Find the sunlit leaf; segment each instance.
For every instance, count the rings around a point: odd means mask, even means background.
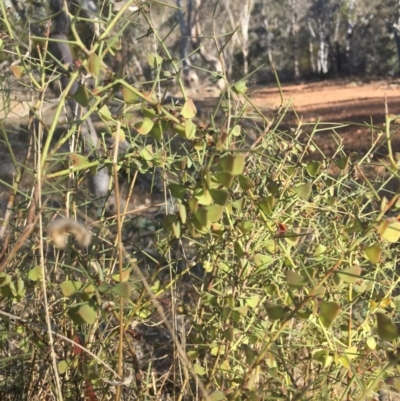
[[[260,299],[261,298],[257,295],[250,297],[245,300],[246,303],[250,308],[254,308],[258,306]]]
[[[137,104],[140,98],[136,93],[125,87],[123,87],[122,91],[123,99],[126,104]]]
[[[257,267],[261,267],[269,265],[274,259],[271,255],[267,255],[259,254],[259,253],[254,255],[254,262]]]
[[[197,199],[199,204],[207,206],[207,205],[211,205],[213,201],[213,199],[210,193],[211,192],[206,189],[200,189],[195,195],[196,199]]]
[[[380,234],[383,238],[389,242],[394,243],[398,241],[400,237],[400,222],[399,220],[390,218],[385,220],[381,222],[377,229],[378,234]]]
[[[231,135],[236,136],[240,136],[241,132],[241,126],[239,125],[235,125],[232,129],[230,133]]]
[[[158,66],[161,66],[163,62],[163,58],[159,55],[154,53],[149,52],[147,57],[149,65],[152,68],[154,68]]]
[[[242,94],[246,92],[247,90],[246,82],[242,80],[234,84],[234,86],[232,88],[234,92],[238,94]]]
[[[193,370],[197,375],[202,376],[206,373],[206,372],[205,368],[197,364],[193,364]]]
[[[191,119],[187,119],[185,122],[184,138],[188,140],[191,140],[195,138],[196,134],[197,126],[193,123]]]
[[[28,271],[28,279],[33,280],[31,281],[36,281],[42,278],[42,268],[39,266],[37,266]]]
[[[152,160],[154,156],[153,149],[151,144],[148,145],[140,151],[140,156],[147,161],[151,161]]]
[[[23,74],[25,70],[25,68],[23,66],[19,65],[11,65],[10,68],[11,71],[15,77],[19,79]]]
[[[184,224],[186,223],[187,215],[187,213],[185,205],[178,203],[177,206],[178,211],[181,222]]]
[[[93,75],[95,75],[96,76],[100,74],[101,64],[101,60],[97,54],[95,53],[91,53],[88,59],[87,66],[88,71]]]
[[[312,185],[311,183],[307,183],[302,185],[301,185],[294,188],[295,191],[300,198],[304,199],[308,199],[311,193],[312,189]]]
[[[134,127],[139,134],[143,135],[147,135],[152,129],[154,125],[154,122],[150,119],[145,118],[143,121],[136,122],[134,125]]]
[[[376,341],[374,337],[369,337],[366,339],[366,343],[368,347],[372,350],[375,350],[376,349],[376,345],[377,345]]]
[[[64,374],[68,369],[71,364],[71,361],[69,360],[60,360],[62,361],[58,362],[57,367],[58,371],[60,374]]]
[[[187,119],[191,119],[195,117],[197,113],[197,111],[194,103],[192,99],[187,99],[187,100],[183,106],[181,111],[181,115],[185,118]]]
[[[356,265],[346,269],[343,269],[337,272],[338,275],[343,282],[348,283],[354,284],[355,283],[359,280],[362,269],[360,266]]]
[[[314,257],[318,257],[325,253],[327,249],[327,247],[326,246],[322,244],[318,244],[313,254]]]
[[[207,213],[207,219],[212,222],[218,222],[221,218],[225,209],[225,207],[221,205],[215,204],[216,205],[208,206],[206,207]]]
[[[69,297],[73,295],[75,293],[79,291],[79,290],[82,286],[82,282],[80,281],[65,281],[61,283],[60,286],[61,291],[65,297]]]

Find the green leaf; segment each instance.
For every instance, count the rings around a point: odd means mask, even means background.
[[[187,119],[185,122],[185,129],[184,134],[185,132],[184,138],[188,140],[190,140],[195,139],[197,126],[193,123],[191,119]]]
[[[68,310],[68,314],[75,324],[81,325],[86,323],[90,324],[94,323],[97,317],[97,313],[95,308],[94,308],[91,304],[87,303],[85,304],[76,306]]]
[[[211,192],[206,189],[201,189],[196,192],[195,196],[198,201],[199,204],[202,205],[207,206],[212,204],[213,200],[210,193]]]
[[[161,66],[163,62],[163,58],[159,55],[154,53],[149,52],[147,57],[149,65],[152,68],[154,68],[158,66]]]
[[[142,135],[147,135],[152,129],[154,125],[154,122],[150,119],[145,118],[143,121],[138,122],[134,124],[134,127],[139,134]]]
[[[82,286],[82,282],[80,281],[65,281],[60,284],[60,289],[61,291],[65,297],[70,297],[75,293],[79,291]]]
[[[87,68],[87,69],[92,75],[96,76],[100,74],[101,64],[101,60],[97,54],[95,53],[91,53],[88,59]]]
[[[269,265],[274,259],[271,255],[267,255],[259,254],[259,253],[254,255],[254,262],[257,267],[265,267]]]
[[[318,257],[322,255],[326,252],[327,248],[326,246],[322,244],[318,244],[313,254],[314,257]]]
[[[76,153],[70,153],[68,156],[71,162],[72,167],[74,168],[81,169],[89,163],[89,161],[87,157]]]
[[[204,234],[208,232],[211,225],[207,217],[207,210],[203,208],[199,208],[197,212],[195,213],[194,217],[195,217],[192,221],[198,231]]]
[[[242,221],[244,222],[241,222],[237,225],[238,229],[243,233],[241,234],[246,234],[252,231],[254,226],[253,222],[249,221]]]
[[[232,86],[233,91],[237,94],[242,94],[246,92],[248,88],[247,89],[246,82],[242,80],[234,84],[233,88]]]
[[[154,155],[152,145],[150,144],[148,145],[140,151],[140,156],[143,157],[144,160],[149,161],[153,160]]]
[[[250,297],[246,299],[245,300],[246,304],[251,308],[256,308],[258,306],[260,299],[261,298],[257,295]]]
[[[356,265],[347,269],[343,269],[337,272],[338,275],[343,282],[353,284],[357,282],[359,280],[362,269],[361,267]]]
[[[271,215],[275,204],[275,198],[271,195],[269,195],[261,200],[257,205],[265,214]]]
[[[207,213],[207,217],[208,221],[213,222],[218,222],[221,218],[226,207],[216,204],[215,205],[209,206],[206,207]]]
[[[349,160],[349,156],[344,156],[336,161],[336,163],[340,170],[342,170],[342,171],[346,169],[348,165]]]
[[[226,205],[229,199],[229,193],[225,190],[214,189],[210,189],[210,194],[215,203],[219,205],[224,206]]]
[[[281,306],[280,306],[268,301],[265,302],[266,311],[268,315],[268,317],[272,320],[278,320],[283,318],[285,314],[285,309]]]
[[[42,278],[42,270],[40,266],[37,266],[33,268],[28,272],[28,279],[33,280],[31,281],[36,281]]]
[[[303,286],[307,284],[307,279],[303,276],[294,271],[290,270],[289,270],[285,272],[286,276],[286,280],[289,287],[296,288],[300,288],[305,287]]]
[[[86,87],[83,85],[79,85],[78,89],[77,90],[73,95],[73,99],[83,107],[87,107],[89,104],[89,94]]]
[[[245,255],[245,251],[239,241],[235,241],[234,244],[234,254],[238,257],[243,257]]]
[[[103,119],[107,121],[112,121],[113,119],[112,115],[107,106],[108,105],[103,105],[98,111],[99,116]]]
[[[366,339],[366,343],[369,349],[374,350],[376,349],[376,345],[377,345],[376,341],[374,337],[369,337]]]
[[[294,188],[295,191],[300,198],[304,199],[308,199],[311,193],[312,189],[312,185],[311,183],[307,183],[302,185],[301,185]]]
[[[224,186],[224,187],[229,188],[232,186],[235,176],[232,174],[228,172],[219,172],[221,173],[216,173],[215,176],[218,182]]]
[[[155,109],[154,108],[146,107],[145,108],[144,104],[143,102],[142,109],[143,116],[145,119],[149,119],[151,120],[157,117],[157,113]]]
[[[235,125],[232,129],[230,133],[231,135],[236,136],[236,137],[241,135],[241,126],[239,125]]]
[[[219,390],[216,390],[214,391],[206,398],[210,401],[221,401],[225,399],[226,398],[224,393],[223,392]]]
[[[118,129],[114,130],[111,132],[111,136],[116,140],[118,139],[119,142],[121,142],[125,141],[126,137],[124,130],[120,128],[118,131]]]
[[[157,120],[154,124],[152,128],[149,132],[149,135],[153,138],[158,141],[161,141],[163,137],[163,134],[165,130],[168,126],[168,123],[163,122],[165,121]]]
[[[310,176],[315,177],[318,173],[320,169],[321,165],[319,162],[315,161],[312,161],[307,164],[307,170]]]
[[[243,172],[245,164],[245,155],[243,154],[239,154],[231,155],[233,154],[228,154],[220,159],[218,164],[220,171],[232,173],[230,174],[235,175],[239,175]]]
[[[185,224],[187,219],[187,213],[185,205],[181,204],[182,203],[177,203],[177,207],[180,219],[183,224]]]
[[[128,298],[130,296],[131,292],[131,287],[130,283],[126,282],[121,282],[112,287],[111,290],[113,293],[119,296],[124,298]]]
[[[184,185],[182,185],[174,183],[170,183],[168,186],[172,196],[178,199],[182,199],[185,197],[187,189]]]
[[[138,103],[140,98],[139,97],[136,93],[125,87],[123,87],[122,92],[124,103],[129,104],[134,104]]]
[[[381,222],[377,229],[378,233],[379,234],[386,240],[391,243],[394,243],[398,241],[400,237],[400,222],[399,220],[390,218],[385,220]]]
[[[69,360],[61,360],[57,365],[57,367],[59,374],[64,374],[68,369],[71,364],[71,361]]]
[[[202,376],[206,373],[206,372],[205,368],[197,364],[193,364],[193,370],[197,375]]]
[[[123,270],[121,276],[119,273],[115,274],[112,275],[112,279],[117,282],[124,282],[129,280],[132,270],[132,268],[128,268]]]
[[[399,336],[399,331],[396,325],[394,325],[392,321],[389,317],[382,313],[377,312],[379,313],[376,314],[377,318],[377,331],[380,338],[385,341],[392,341],[398,338]]]
[[[338,315],[340,310],[340,306],[336,302],[332,302],[322,301],[320,305],[321,314],[319,316],[322,323],[326,328],[329,328]]]
[[[192,99],[187,99],[182,108],[181,113],[181,114],[184,118],[189,119],[193,118],[196,116],[197,112],[196,108]]]
[[[244,176],[240,174],[238,178],[239,178],[239,184],[242,190],[245,191],[246,191],[255,187],[255,185],[254,181],[249,178]]]
[[[1,273],[0,274],[0,286],[6,286],[11,283],[12,277],[8,274],[3,272]]]

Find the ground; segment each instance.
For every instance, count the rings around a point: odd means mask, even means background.
[[[372,140],[371,131],[365,124],[377,126],[377,132],[384,130],[385,114],[400,115],[400,80],[384,80],[369,82],[335,80],[310,83],[283,85],[284,99],[293,99],[293,108],[296,112],[298,117],[305,123],[315,123],[319,120],[325,123],[330,122],[342,123],[349,122],[353,124],[335,130],[342,136],[346,148],[353,151],[366,151],[370,146]],[[250,88],[251,97],[254,101],[255,105],[263,109],[272,110],[276,109],[280,103],[280,95],[276,84],[262,87]],[[317,135],[316,140],[323,150],[330,153],[334,150],[335,144],[328,131]],[[394,126],[393,144],[396,150],[400,151],[400,130]],[[299,121],[292,112],[291,119],[291,124],[295,125]]]

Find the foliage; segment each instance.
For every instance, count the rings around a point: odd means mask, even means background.
[[[207,121],[199,120],[198,99],[187,97],[181,74],[181,65],[170,52],[152,21],[152,3],[141,5],[136,17],[154,34],[155,49],[144,57],[151,79],[145,89],[107,68],[106,57],[116,57],[125,19],[112,13],[107,16],[107,31],[87,47],[75,32],[74,43],[83,54],[70,75],[71,82],[79,77],[80,89],[73,97],[86,111],[63,127],[58,139],[56,129],[67,103],[67,91],[62,92],[51,126],[46,126],[42,119],[49,83],[67,72],[53,67],[39,51],[35,57],[23,54],[14,42],[13,56],[21,62],[10,69],[15,79],[3,80],[3,97],[22,84],[37,98],[31,108],[30,142],[38,157],[17,161],[6,115],[2,122],[4,145],[15,163],[15,181],[2,183],[11,190],[11,207],[2,220],[7,227],[0,266],[1,399],[42,399],[51,394],[58,399],[112,399],[157,399],[169,395],[175,399],[311,399],[364,400],[384,385],[397,384],[398,340],[400,336],[396,321],[400,306],[397,287],[399,282],[396,247],[400,236],[399,221],[390,215],[400,206],[389,180],[398,184],[398,162],[390,141],[395,117],[387,116],[385,132],[374,132],[378,138],[364,155],[345,152],[333,124],[299,124],[288,131],[282,130],[291,102],[284,100],[273,116],[256,107],[247,93],[248,76],[236,82],[229,81]],[[71,239],[64,252],[52,246],[45,229],[57,214],[82,219],[94,234],[92,244],[82,247]],[[141,174],[162,185],[151,185],[151,190],[163,189],[157,200],[165,199],[155,216],[141,210],[141,222],[129,208]],[[107,202],[94,199],[85,185],[85,177],[102,168],[109,171],[112,180],[108,198],[116,198],[114,216],[107,215]],[[87,117],[96,115],[104,149],[85,156],[78,134]],[[328,131],[338,141],[334,155],[325,155],[314,142],[315,135]],[[181,101],[166,101],[166,88],[174,83],[181,91]],[[390,155],[383,162],[372,159],[384,142]],[[15,41],[15,29],[3,8],[3,22]],[[26,173],[35,179],[27,188],[20,185]],[[125,141],[129,146],[118,155],[118,143]],[[385,172],[374,176],[374,162]],[[129,190],[123,193],[121,181],[129,181]],[[70,145],[68,152],[58,152],[66,142]],[[166,5],[156,1],[156,6],[171,12]],[[105,140],[112,138],[114,147],[108,148]]]

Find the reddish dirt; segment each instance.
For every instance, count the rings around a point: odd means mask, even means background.
[[[367,151],[379,133],[386,130],[384,126],[386,110],[385,103],[386,99],[388,113],[394,115],[400,115],[400,81],[377,81],[369,83],[336,81],[331,81],[294,85],[286,85],[282,87],[285,100],[292,98],[293,109],[297,112],[298,119],[292,110],[285,121],[285,125],[296,126],[299,117],[304,123],[310,123],[314,124],[319,120],[324,123],[331,122],[330,127],[338,127],[334,131],[340,135],[347,150],[362,152]],[[276,86],[251,89],[252,97],[255,104],[262,109],[271,111],[276,109],[280,104],[280,95]],[[324,130],[315,136],[316,143],[326,152],[331,153],[337,146],[332,134],[332,128],[326,130],[327,125],[320,125]],[[400,127],[393,122],[391,132],[393,136],[392,143],[395,151],[400,151]],[[348,126],[342,127],[344,122],[351,122]],[[385,153],[384,145],[381,153]],[[371,129],[372,124],[376,129]]]

